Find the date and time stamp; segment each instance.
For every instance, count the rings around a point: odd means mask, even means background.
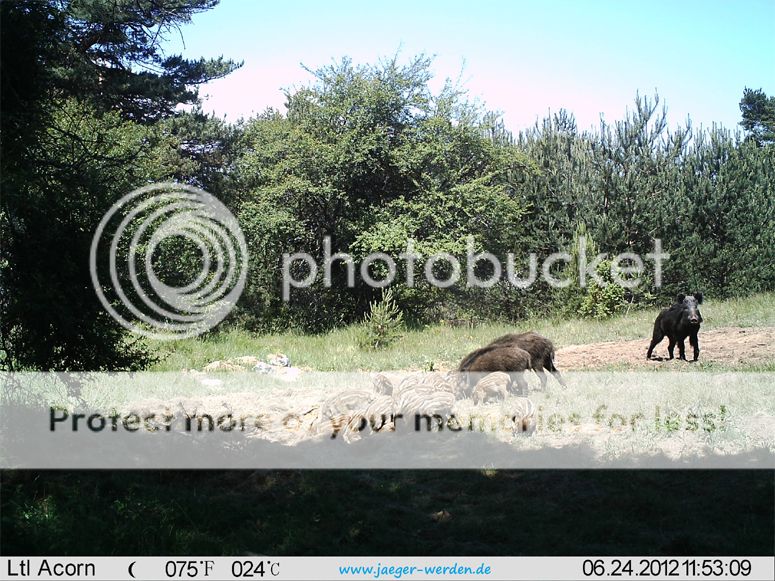
[[[378,581],[392,579],[479,579],[519,581],[580,580],[588,579],[611,580],[641,579],[692,580],[743,579],[750,581],[775,581],[775,557],[491,557],[487,558],[463,557],[273,557],[242,557],[0,557],[0,579],[27,581],[54,579],[117,581],[174,580],[275,580],[371,579]]]

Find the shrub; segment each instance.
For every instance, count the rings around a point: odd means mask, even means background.
[[[626,300],[627,289],[613,281],[611,271],[612,263],[608,259],[599,263],[596,270],[599,277],[603,280],[603,285],[593,280],[588,280],[587,292],[581,302],[579,312],[582,316],[600,319],[610,317],[623,309],[627,304]]]
[[[382,349],[388,347],[402,336],[403,322],[403,314],[394,299],[392,289],[383,290],[381,301],[370,302],[370,310],[365,319],[358,338],[359,346],[363,349]]]

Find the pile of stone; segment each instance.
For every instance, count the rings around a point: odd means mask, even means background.
[[[287,355],[281,353],[269,354],[264,360],[254,356],[243,356],[235,358],[223,360],[217,360],[210,363],[202,369],[202,373],[225,372],[239,372],[252,371],[263,374],[270,374],[279,378],[289,380],[294,380],[300,375],[301,369],[291,366],[290,359]]]

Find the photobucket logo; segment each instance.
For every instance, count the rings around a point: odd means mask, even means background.
[[[248,262],[246,242],[235,217],[218,199],[201,189],[174,183],[162,183],[147,186],[130,192],[111,207],[101,221],[93,237],[90,252],[90,269],[92,284],[104,308],[124,327],[143,336],[164,340],[185,338],[197,335],[215,326],[229,313],[244,289]],[[176,286],[164,283],[155,270],[160,261],[153,256],[177,238],[178,245],[171,247],[195,249],[194,258],[185,263],[189,266],[187,281]],[[109,288],[115,295],[110,301],[105,293]],[[173,256],[169,263],[177,263],[178,256]],[[179,265],[169,264],[171,271]]]
[[[638,288],[646,271],[645,262],[653,262],[653,283],[658,289],[662,283],[662,263],[671,256],[663,251],[660,239],[654,239],[652,252],[645,254],[646,261],[638,254],[630,252],[621,253],[610,258],[608,253],[600,253],[593,257],[586,256],[586,237],[580,236],[577,242],[578,257],[566,252],[551,253],[543,261],[540,271],[544,281],[550,286],[557,288],[567,287],[575,283],[584,288],[592,281],[603,287],[606,283],[599,270],[604,261],[610,260],[609,272],[613,283],[629,289]],[[476,251],[473,236],[468,236],[465,263],[465,287],[470,288],[488,288],[504,280],[517,288],[528,289],[538,280],[538,255],[532,251],[527,257],[527,275],[517,270],[517,260],[514,253],[507,253],[505,269],[501,259],[488,251]],[[315,258],[305,252],[283,254],[283,300],[289,301],[292,288],[309,288],[318,278],[320,268]],[[438,288],[447,288],[461,283],[463,268],[459,259],[450,253],[437,253],[428,257],[421,266],[427,283]],[[379,252],[367,255],[360,264],[359,275],[366,285],[376,288],[386,287],[394,282],[398,272],[397,262],[391,255]],[[347,269],[347,287],[355,287],[356,265],[351,254],[339,252],[332,255],[331,240],[328,236],[323,239],[323,282],[326,287],[332,287],[332,268],[335,262],[341,261]],[[398,255],[398,260],[404,262],[405,285],[414,288],[416,264],[424,258],[415,251],[413,240],[408,240],[405,251]],[[381,264],[386,276],[378,279],[371,275],[371,266]],[[488,277],[477,276],[476,269],[483,262],[490,265]],[[439,277],[436,270],[440,264],[447,273],[446,277]],[[303,268],[294,268],[300,262]]]

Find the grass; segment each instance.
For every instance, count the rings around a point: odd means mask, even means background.
[[[3,472],[1,553],[5,555],[385,555],[493,556],[499,555],[771,555],[775,540],[772,507],[773,474],[769,471],[463,471],[85,472]],[[444,510],[450,515],[446,520],[433,517]]]
[[[152,370],[171,371],[185,369],[200,369],[210,362],[246,355],[265,356],[270,353],[281,352],[289,355],[294,365],[324,371],[342,371],[408,369],[427,370],[454,365],[468,352],[507,332],[534,330],[551,338],[557,347],[576,344],[635,339],[648,337],[659,308],[634,311],[605,320],[574,319],[568,320],[539,319],[523,321],[515,324],[488,323],[472,328],[457,328],[437,325],[418,330],[408,330],[402,338],[391,347],[380,351],[362,350],[358,345],[358,326],[351,326],[320,335],[305,335],[293,333],[258,335],[241,330],[229,330],[206,337],[157,344],[156,349],[161,359]],[[734,326],[750,327],[775,326],[775,293],[765,293],[743,298],[718,301],[707,300],[703,305],[704,329]],[[713,370],[724,370],[723,366],[717,366]],[[769,365],[760,370],[773,370]]]

